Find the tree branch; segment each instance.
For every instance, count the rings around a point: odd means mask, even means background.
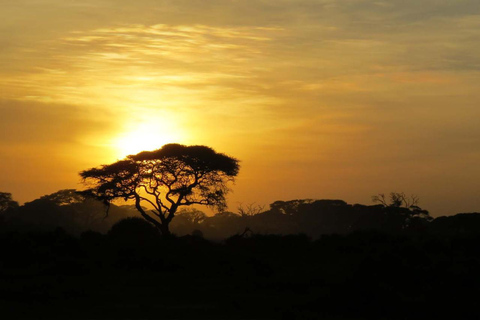
[[[140,195],[139,197],[136,193],[135,198],[135,204],[136,208],[145,219],[153,224],[158,228],[161,228],[162,224],[147,214],[143,209],[140,204]],[[159,217],[162,221],[163,223],[163,220],[161,216],[159,216]]]

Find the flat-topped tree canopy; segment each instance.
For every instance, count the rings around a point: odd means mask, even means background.
[[[144,151],[137,154],[128,156],[128,158],[137,161],[160,161],[168,159],[181,161],[186,165],[199,172],[219,171],[230,176],[235,176],[238,174],[239,166],[237,160],[224,154],[215,152],[212,148],[198,145],[191,146],[187,146],[179,144],[166,144],[162,148],[152,151]]]
[[[168,144],[157,150],[141,152],[109,165],[105,165],[80,172],[85,182],[90,184],[91,188],[84,191],[108,203],[117,198],[134,199],[137,209],[145,219],[157,226],[165,234],[169,234],[168,226],[179,206],[186,206],[194,204],[206,205],[212,207],[217,207],[221,212],[226,206],[226,195],[229,191],[226,183],[233,182],[239,170],[238,160],[221,153],[217,153],[211,148],[204,146],[188,146],[177,144]],[[141,203],[147,203],[155,209],[147,213],[142,207]]]
[[[121,160],[109,165],[103,165],[97,168],[92,168],[81,172],[80,175],[82,179],[92,187],[82,192],[85,195],[91,195],[107,203],[117,198],[123,198],[126,200],[133,198],[134,192],[134,186],[138,184],[140,179],[139,172],[139,165],[130,160]]]

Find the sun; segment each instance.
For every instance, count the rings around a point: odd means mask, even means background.
[[[149,151],[159,149],[164,145],[170,143],[180,143],[183,139],[183,135],[174,128],[168,127],[159,127],[158,125],[151,123],[142,123],[136,125],[131,130],[121,133],[113,139],[113,147],[116,149],[118,158],[123,158],[129,155],[136,154],[142,151]]]

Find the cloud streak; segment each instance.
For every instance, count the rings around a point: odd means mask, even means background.
[[[7,3],[0,14],[0,82],[2,98],[9,106],[42,105],[45,111],[35,116],[45,122],[32,124],[29,116],[17,123],[9,121],[8,131],[25,131],[30,124],[37,127],[40,134],[31,139],[26,133],[4,142],[4,147],[14,148],[30,140],[34,144],[52,144],[52,131],[44,123],[60,123],[70,112],[83,121],[68,124],[73,129],[66,144],[92,150],[108,149],[114,139],[143,124],[148,128],[158,126],[183,139],[179,142],[209,144],[248,161],[246,176],[258,175],[267,184],[280,172],[296,177],[295,188],[269,190],[266,199],[272,200],[304,194],[308,197],[344,197],[341,190],[349,190],[349,202],[368,202],[370,193],[392,191],[426,193],[432,199],[441,192],[429,191],[422,179],[431,179],[469,159],[457,171],[456,185],[461,185],[461,170],[468,170],[472,176],[480,178],[480,172],[469,163],[480,158],[478,147],[478,90],[480,62],[480,4],[477,0],[444,1],[428,0],[422,1],[334,0],[196,1],[190,0],[160,1],[88,0],[77,2],[19,0]],[[238,196],[257,201],[254,194],[264,192],[243,182],[240,176]],[[92,123],[106,114],[109,133],[100,134]],[[369,190],[350,187],[361,182],[369,186]],[[435,172],[422,173],[431,163]],[[439,185],[447,186],[436,179],[430,190]],[[471,195],[471,184],[462,188]],[[10,115],[18,107],[9,107]]]

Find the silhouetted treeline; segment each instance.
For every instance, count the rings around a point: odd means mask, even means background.
[[[259,234],[279,234],[283,235],[303,233],[313,238],[317,238],[325,234],[345,234],[360,230],[377,230],[390,233],[403,232],[419,232],[428,229],[429,223],[432,219],[425,210],[411,209],[403,207],[379,205],[366,206],[357,204],[351,205],[341,200],[294,200],[290,201],[277,201],[271,204],[269,210],[251,215],[246,214],[242,215],[229,212],[219,213],[212,217],[201,216],[199,212],[195,212],[196,221],[192,219],[192,212],[187,210],[180,212],[172,226],[172,231],[179,235],[188,234],[195,230],[210,239],[223,239],[233,234],[240,233],[247,229]]]
[[[83,196],[72,189],[67,189],[48,195],[42,197],[31,202],[28,202],[21,206],[15,203],[10,205],[5,204],[0,212],[0,230],[7,231],[50,231],[60,227],[69,233],[75,235],[79,235],[83,232],[90,230],[106,233],[112,226],[115,223],[122,219],[132,216],[134,212],[131,208],[112,205],[108,208],[101,202]]]
[[[240,213],[222,212],[209,217],[203,212],[194,208],[179,210],[172,222],[170,231],[179,236],[193,234],[219,241],[236,234],[240,234],[247,230],[256,234],[272,234],[285,235],[302,233],[314,239],[326,234],[347,234],[355,231],[368,230],[375,230],[387,233],[414,233],[433,232],[446,234],[476,232],[480,227],[480,222],[476,214],[466,214],[432,219],[427,212],[416,206],[403,206],[399,203],[390,205],[386,203],[375,205],[348,204],[341,200],[304,200],[278,201],[271,204],[269,210],[257,210],[261,207],[249,207],[253,210],[239,210]],[[117,222],[128,217],[140,216],[134,206],[116,206],[112,204],[107,208],[103,203],[84,196],[73,190],[62,190],[19,206],[8,193],[0,193],[0,232],[15,231],[53,230],[59,226],[71,235],[78,235],[88,230],[105,233]]]

